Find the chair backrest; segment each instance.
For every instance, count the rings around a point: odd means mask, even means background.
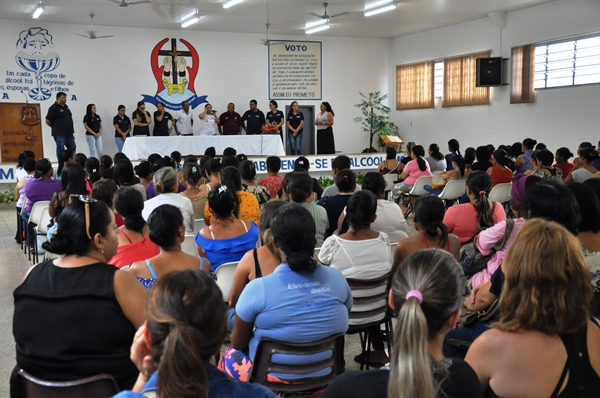
[[[194,256],[198,256],[198,246],[195,241],[195,235],[185,235],[185,239],[181,246],[181,248],[183,252]]]
[[[35,203],[34,202],[29,218],[28,223],[37,224],[38,224],[44,208],[49,206],[50,202],[51,201],[39,201]]]
[[[489,199],[493,201],[498,202],[502,204],[508,202],[510,199],[511,193],[512,183],[500,183],[493,187],[489,195]]]
[[[390,272],[377,278],[369,280],[347,278],[346,280],[352,292],[353,300],[353,305],[349,314],[349,325],[354,326],[358,325],[365,326],[378,324],[384,320],[386,316],[388,308],[387,299],[388,295],[387,288],[391,274],[391,270]]]
[[[229,292],[233,283],[234,274],[239,262],[229,262],[220,265],[215,269],[216,283],[221,290],[224,302],[228,302],[228,298]]]
[[[444,172],[442,171],[436,171],[432,172],[432,181],[434,184],[438,182],[440,175]]]
[[[390,245],[390,247],[392,258],[393,259],[395,251],[397,247],[399,242],[391,242]]]
[[[420,176],[416,181],[413,187],[409,193],[409,195],[414,196],[420,196],[425,195],[430,193],[426,191],[424,189],[425,184],[426,185],[431,185],[432,183],[432,176]]]
[[[449,180],[444,187],[443,191],[440,193],[439,197],[443,200],[455,200],[461,197],[465,192],[466,180],[462,179],[463,180]]]
[[[113,396],[119,392],[119,388],[114,378],[110,375],[106,374],[102,374],[82,379],[71,381],[63,381],[59,382],[42,380],[33,376],[21,369],[18,374],[21,396],[25,398],[36,398],[40,397],[49,398],[78,398],[82,397],[91,398],[104,398]]]
[[[207,225],[203,219],[195,219],[194,222],[194,233],[197,233]]]
[[[315,248],[314,251],[314,255],[318,257],[319,253],[320,253],[321,247],[317,247],[319,248]]]
[[[385,191],[390,191],[395,186],[394,181],[398,180],[398,174],[396,173],[392,173],[394,174],[385,174],[383,175],[384,179],[386,182],[386,186]]]
[[[36,230],[38,234],[46,234],[48,231],[48,224],[50,223],[51,219],[50,215],[49,214],[49,208],[48,206],[43,208],[37,225]]]
[[[257,383],[265,386],[273,391],[282,392],[293,392],[306,391],[314,388],[328,385],[344,369],[343,360],[344,334],[336,334],[319,341],[306,343],[289,343],[277,341],[266,338],[261,339],[258,345],[250,378],[251,382]],[[314,363],[302,364],[297,361],[293,364],[282,364],[273,362],[272,357],[276,354],[304,356],[332,352],[327,358]],[[304,375],[330,369],[324,376],[302,377]],[[277,373],[278,382],[268,378],[270,373]],[[290,375],[289,379],[284,378],[281,374]]]

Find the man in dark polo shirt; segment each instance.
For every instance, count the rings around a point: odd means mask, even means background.
[[[66,103],[67,100],[65,92],[60,92],[56,94],[56,101],[48,110],[45,120],[46,124],[51,127],[51,132],[56,144],[56,155],[60,163],[62,154],[65,150],[65,147],[75,152],[76,148],[74,137],[74,128],[72,114]]]
[[[233,103],[229,103],[227,107],[227,112],[224,112],[219,118],[220,122],[218,125],[219,133],[222,135],[240,135],[242,128],[243,124],[241,116],[235,111],[235,106]]]
[[[242,126],[247,135],[262,134],[262,127],[265,123],[265,117],[264,113],[257,108],[257,101],[253,99],[250,102],[250,110],[247,110],[242,117],[242,122],[247,122]]]
[[[165,111],[164,102],[157,102],[157,111],[154,112],[154,123],[153,136],[169,136],[173,128],[173,123],[169,128],[169,121],[173,122],[173,118],[170,113]]]

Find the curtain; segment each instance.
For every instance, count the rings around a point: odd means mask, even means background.
[[[476,87],[476,75],[477,77],[476,59],[490,57],[491,51],[473,54],[446,59],[444,61],[444,79],[443,88],[442,107],[472,106],[475,105],[488,105],[490,101],[490,92],[489,87]]]
[[[416,64],[397,66],[396,75],[397,90],[396,93],[396,110],[423,109],[434,108],[434,62],[430,61]]]
[[[534,102],[535,44],[516,47],[511,48],[511,72],[510,95],[510,103],[513,104]]]

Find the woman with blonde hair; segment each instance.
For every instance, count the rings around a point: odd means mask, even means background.
[[[520,230],[502,265],[505,275],[505,286],[499,305],[502,316],[499,323],[494,324],[491,329],[480,336],[469,349],[466,360],[477,373],[482,386],[489,396],[511,396],[596,397],[600,387],[600,328],[587,317],[592,295],[589,271],[579,242],[569,231],[557,223],[540,219],[534,219],[527,222]]]
[[[460,266],[451,254],[439,249],[425,249],[412,254],[402,262],[393,277],[389,300],[389,304],[399,318],[394,335],[394,345],[392,350],[390,368],[374,371],[363,372],[357,371],[347,372],[334,380],[325,391],[323,398],[341,397],[350,398],[369,397],[373,398],[398,397],[421,398],[445,397],[449,398],[482,397],[482,392],[475,373],[468,364],[459,359],[443,357],[442,348],[444,335],[455,326],[459,318],[464,279]]]

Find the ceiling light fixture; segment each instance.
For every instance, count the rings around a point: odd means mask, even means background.
[[[380,8],[378,8],[367,11],[364,12],[364,16],[367,17],[385,12],[390,11],[395,9],[397,5],[395,4],[391,4]]]
[[[182,23],[187,20],[196,16],[197,16],[197,10],[195,10],[187,14],[180,19],[181,24]]]
[[[376,8],[390,3],[395,0],[379,0],[377,1],[376,1],[369,3],[366,4],[364,9],[365,11],[371,9]]]
[[[228,2],[224,4],[223,3],[223,8],[225,8],[226,9],[231,7],[240,3],[245,0],[232,0]]]
[[[196,9],[194,12],[190,13],[184,17],[182,18],[181,27],[184,28],[188,27],[198,22],[202,17],[198,15],[198,13]]]
[[[325,24],[326,24],[330,21],[326,18],[320,20],[306,23],[305,28],[305,29],[309,29],[313,27]]]
[[[43,12],[43,8],[41,2],[39,2],[32,16],[33,19],[37,19]]]
[[[329,23],[328,23],[324,25],[320,25],[311,29],[305,30],[305,34],[310,34],[329,29],[330,25]]]

